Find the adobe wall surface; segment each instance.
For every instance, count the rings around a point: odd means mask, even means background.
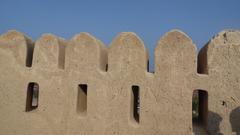
[[[80,33],[68,41],[51,34],[45,34],[34,42],[28,37],[17,31],[10,31],[0,36],[0,134],[9,135],[127,135],[196,135],[204,134],[193,129],[192,118],[192,98],[194,90],[205,90],[208,94],[208,113],[206,127],[208,134],[215,135],[240,135],[240,31],[224,31],[219,33],[209,41],[207,45],[197,54],[196,46],[186,34],[177,30],[172,30],[164,35],[157,44],[154,52],[155,62],[155,73],[148,72],[148,52],[143,42],[136,34],[129,32],[120,33],[107,49],[101,41],[87,33]],[[26,111],[28,83],[35,82],[39,84],[39,96],[38,107],[31,111]],[[79,97],[79,84],[87,84],[87,107],[85,111],[78,110],[81,105]],[[139,122],[133,114],[133,97],[132,86],[139,86]]]

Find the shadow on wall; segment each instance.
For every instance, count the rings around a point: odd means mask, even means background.
[[[222,120],[222,117],[216,113],[209,111],[208,114],[208,127],[207,125],[208,133],[210,135],[223,135],[220,131],[220,124]]]
[[[209,135],[206,131],[206,129],[202,126],[196,123],[193,123],[193,132],[194,134],[192,135]]]
[[[230,121],[232,129],[232,131],[236,133],[236,135],[240,135],[240,106],[238,107],[233,110],[232,111],[230,115]]]
[[[208,114],[208,125],[206,130],[206,126],[202,125],[203,124],[195,123],[194,121],[193,125],[193,129],[194,135],[223,135],[220,131],[220,124],[222,120],[222,118],[216,113],[209,111]]]

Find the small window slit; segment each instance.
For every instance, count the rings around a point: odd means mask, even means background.
[[[39,92],[39,85],[37,83],[33,82],[32,82],[28,84],[27,94],[26,105],[26,112],[28,112],[34,110],[38,108]]]
[[[77,113],[79,113],[81,115],[85,116],[87,113],[87,88],[88,88],[87,84],[80,84],[78,85],[78,89],[77,104]]]
[[[140,105],[139,90],[139,86],[134,85],[132,86],[131,103],[131,118],[134,122],[139,123],[140,113]]]

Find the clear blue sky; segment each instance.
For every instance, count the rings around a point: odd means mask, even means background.
[[[172,29],[180,29],[190,36],[199,49],[215,34],[224,29],[240,29],[240,0],[179,0],[118,0],[94,0],[96,1],[88,0],[14,0],[0,0],[0,32],[1,34],[11,29],[15,29],[26,34],[35,40],[44,33],[50,33],[69,39],[79,32],[88,32],[104,42],[108,46],[113,38],[120,32],[127,31],[131,31],[137,33],[143,40],[150,53],[150,69],[153,70],[153,51],[158,40],[163,34]]]

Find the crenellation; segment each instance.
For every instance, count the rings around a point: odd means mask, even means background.
[[[196,47],[193,43],[191,39],[184,33],[178,30],[172,30],[164,35],[159,41],[155,49],[155,73],[160,75],[161,77],[162,72],[166,73],[166,70],[169,70],[176,71],[172,68],[179,68],[180,72],[188,74],[188,73],[192,74],[197,71],[196,70],[197,67],[196,62]],[[173,65],[173,64],[179,64],[174,66]]]
[[[76,35],[69,41],[51,34],[45,34],[34,42],[22,33],[15,31],[8,32],[0,36],[0,121],[0,134],[12,135],[16,133],[20,135],[32,134],[39,135],[74,135],[78,134],[87,135],[156,135],[161,134],[172,135],[225,134],[223,135],[239,134],[240,112],[240,67],[240,32],[233,30],[222,31],[214,37],[197,53],[196,46],[188,35],[179,30],[172,30],[164,35],[157,44],[154,53],[155,73],[148,73],[148,52],[142,40],[133,32],[123,32],[116,36],[108,48],[103,43],[88,33],[84,32]],[[193,119],[193,96],[199,97],[199,111],[198,122]],[[33,94],[37,89],[38,95]]]
[[[142,40],[134,33],[128,32],[125,32],[121,33],[114,38],[108,50],[108,66],[109,72],[127,72],[131,73],[136,72],[142,72],[147,71],[147,50],[146,50]]]
[[[72,70],[79,71],[79,69],[84,70],[91,70],[93,71],[98,69],[101,70],[105,71],[107,60],[107,54],[106,49],[101,41],[97,39],[91,35],[87,33],[81,33],[79,34],[74,36],[68,43],[66,50],[66,60],[68,68]]]
[[[11,52],[3,56],[1,56],[2,61],[11,62],[12,60],[16,62],[18,65],[25,66],[31,65],[31,52],[34,45],[33,41],[30,38],[23,34],[17,31],[13,30],[11,30],[6,33],[1,35],[0,37],[1,47],[0,45],[1,50],[8,50]],[[6,52],[2,51],[1,54],[6,53]],[[7,55],[9,57],[3,57]]]
[[[64,68],[65,60],[65,47],[67,42],[63,39],[51,34],[44,34],[35,42],[35,46],[33,56],[33,68],[36,68],[46,70],[53,70],[62,69]]]

